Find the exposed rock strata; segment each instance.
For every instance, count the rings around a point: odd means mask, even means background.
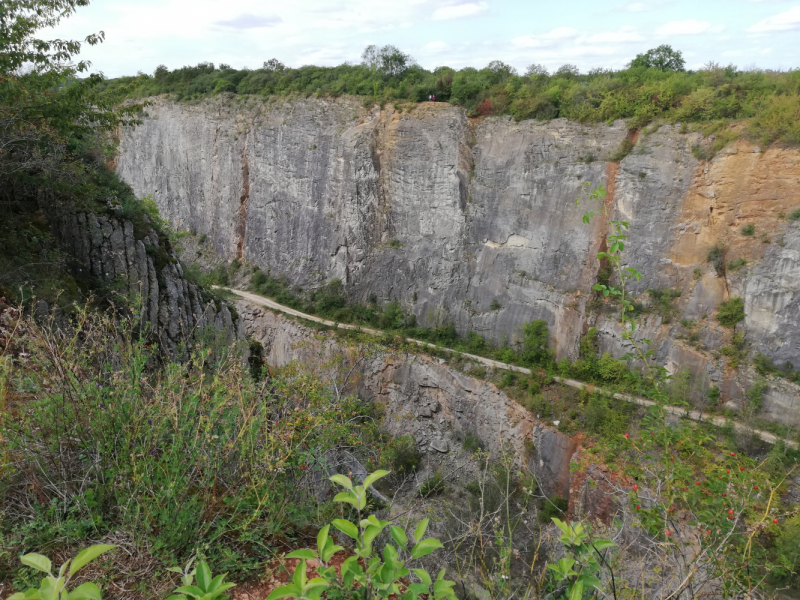
[[[167,353],[176,354],[180,346],[208,327],[229,342],[237,335],[236,325],[227,306],[216,307],[215,303],[204,300],[201,289],[186,280],[181,266],[171,249],[165,248],[154,230],[137,239],[132,222],[111,217],[80,212],[67,215],[54,227],[66,250],[75,258],[74,271],[79,278],[93,278],[126,297],[138,308],[139,319],[159,341]],[[159,265],[159,256],[166,258],[164,265]]]
[[[595,257],[610,229],[601,218],[586,226],[581,219],[588,206],[574,206],[582,181],[607,185],[612,217],[631,223],[625,259],[644,276],[633,288],[647,304],[646,289],[671,287],[681,290],[672,324],[653,313],[641,333],[654,341],[658,359],[673,371],[688,367],[703,385],[718,384],[727,399],[739,400],[748,384],[714,355],[731,337],[712,317],[720,302],[737,293],[744,297],[748,316],[743,327],[752,350],[800,366],[800,223],[783,217],[799,207],[800,153],[795,149],[760,149],[738,141],[709,162],[696,160],[691,149],[703,139],[667,124],[649,135],[638,135],[633,151],[619,163],[605,163],[629,134],[625,124],[585,126],[563,120],[515,122],[502,116],[470,121],[459,107],[425,102],[402,114],[393,108],[366,110],[354,98],[269,101],[248,98],[187,105],[156,99],[141,127],[122,133],[117,170],[139,195],[152,194],[164,217],[177,227],[208,235],[218,252],[230,259],[240,257],[306,287],[340,277],[352,299],[364,302],[374,293],[380,301],[399,300],[426,325],[452,320],[460,332],[475,330],[496,341],[517,339],[521,323],[534,319],[547,319],[557,355],[576,358],[580,338],[590,324],[601,331],[601,348],[620,356],[626,349],[614,317],[593,314],[586,306],[600,266]],[[743,258],[748,266],[719,276],[705,258],[714,244],[726,247],[726,261]],[[698,321],[698,344],[688,345],[677,322],[682,317]],[[755,237],[738,233],[744,224],[756,225]]]
[[[382,353],[364,362],[360,370],[358,391],[361,396],[380,402],[385,408],[384,425],[391,434],[412,436],[422,452],[437,454],[455,450],[467,434],[477,437],[488,452],[497,459],[504,452],[511,456],[517,469],[527,464],[538,477],[544,493],[569,497],[570,461],[576,445],[564,435],[537,422],[530,412],[509,398],[493,384],[471,377],[448,366],[443,360],[420,355]],[[295,359],[309,365],[325,363],[319,356],[342,352],[333,337],[315,331],[279,314],[240,301],[236,305],[245,335],[262,343],[266,363],[275,366],[283,366]]]

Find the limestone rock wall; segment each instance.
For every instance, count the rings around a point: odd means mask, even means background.
[[[192,339],[196,333],[209,326],[229,342],[237,336],[237,327],[227,306],[218,306],[203,299],[202,290],[184,277],[181,265],[170,248],[166,248],[154,230],[141,237],[135,236],[133,224],[128,220],[86,212],[66,214],[55,226],[55,232],[67,251],[75,258],[74,271],[79,278],[92,278],[127,297],[139,306],[140,319],[168,353],[176,353],[180,344]],[[159,256],[166,257],[165,264],[159,264]]]
[[[800,367],[800,222],[784,218],[799,207],[800,153],[797,149],[760,149],[740,140],[709,161],[698,161],[691,150],[703,138],[666,124],[650,134],[633,135],[624,124],[582,125],[564,120],[515,122],[506,116],[469,120],[458,106],[426,102],[402,113],[391,106],[367,110],[353,98],[266,101],[254,98],[216,98],[192,106],[156,98],[141,126],[121,133],[117,170],[140,196],[152,194],[162,213],[175,227],[207,235],[219,253],[231,259],[237,257],[287,277],[294,284],[311,287],[339,277],[352,300],[364,302],[373,294],[383,303],[398,300],[428,326],[452,320],[461,334],[472,329],[495,341],[518,339],[520,325],[532,319],[547,319],[558,357],[576,358],[580,337],[591,324],[601,330],[601,348],[618,356],[626,351],[611,307],[600,314],[587,307],[600,266],[595,256],[604,246],[610,225],[597,216],[588,226],[581,219],[589,204],[574,205],[583,181],[606,185],[611,217],[631,224],[625,259],[644,276],[632,289],[644,304],[650,302],[646,289],[674,288],[682,292],[670,324],[654,310],[641,332],[654,342],[658,358],[674,371],[687,368],[707,384],[715,383],[738,399],[746,386],[716,353],[732,337],[713,317],[720,302],[736,294],[743,296],[748,316],[743,326],[751,350]],[[726,264],[741,257],[748,265],[719,275],[705,258],[714,245],[724,248]],[[627,138],[634,142],[633,150],[619,162],[606,162]],[[697,321],[696,343],[686,343],[690,333],[678,325],[681,318]],[[739,233],[747,223],[757,227],[754,237]]]
[[[546,494],[568,497],[570,486],[570,459],[578,445],[559,432],[538,422],[529,411],[512,400],[493,384],[467,375],[450,367],[443,360],[421,355],[380,352],[360,365],[357,390],[360,396],[381,403],[385,410],[384,427],[394,436],[407,435],[413,437],[422,452],[437,454],[457,450],[467,434],[475,436],[495,458],[505,452],[512,456],[517,469],[528,465],[537,476]],[[244,335],[262,343],[266,363],[272,366],[285,366],[295,359],[312,368],[325,364],[327,356],[341,353],[343,349],[332,336],[309,328],[283,315],[241,301],[236,304]]]

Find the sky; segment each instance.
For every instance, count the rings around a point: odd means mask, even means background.
[[[259,68],[267,59],[276,58],[291,68],[310,64],[330,66],[359,61],[362,51],[368,44],[393,44],[410,55],[428,70],[440,66],[481,68],[493,60],[501,60],[521,70],[537,62],[552,71],[569,62],[586,71],[597,67],[621,69],[638,53],[665,43],[683,52],[688,68],[699,68],[710,61],[741,68],[788,69],[800,67],[800,0],[341,0],[292,0],[281,2],[258,0],[95,0],[56,27],[53,37],[76,39],[104,30],[107,41],[96,47],[86,46],[80,57],[92,61],[92,69],[111,77],[153,72],[161,63],[171,69],[206,61],[238,68]]]

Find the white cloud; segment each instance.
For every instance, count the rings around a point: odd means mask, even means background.
[[[610,44],[617,43],[624,43],[645,41],[645,38],[637,32],[636,32],[634,28],[625,26],[614,32],[602,32],[594,34],[588,36],[585,41],[593,44],[598,43],[606,43]]]
[[[432,20],[450,20],[474,16],[485,12],[488,8],[487,2],[478,2],[476,3],[467,3],[441,7],[435,10],[432,16]]]
[[[449,49],[449,45],[442,41],[434,41],[428,43],[423,46],[423,51],[428,52],[438,52],[443,51]]]
[[[716,33],[724,30],[724,26],[712,26],[708,21],[700,21],[693,19],[682,21],[672,21],[657,29],[656,33],[660,35],[693,35],[705,33]]]
[[[272,16],[268,17],[255,15],[248,13],[244,13],[232,19],[218,21],[214,24],[235,29],[245,29],[269,27],[274,26],[282,22],[281,17]]]
[[[784,31],[800,29],[800,6],[795,6],[787,11],[771,17],[766,18],[750,27],[748,31],[758,33],[780,31]]]
[[[512,46],[520,48],[543,48],[552,47],[565,40],[571,39],[575,39],[579,33],[576,29],[565,27],[561,27],[544,34],[538,35],[532,35],[516,37],[511,40]]]

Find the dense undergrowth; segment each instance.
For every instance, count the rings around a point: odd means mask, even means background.
[[[147,596],[157,595],[164,568],[195,554],[238,578],[257,572],[279,547],[308,536],[309,529],[330,516],[329,505],[315,499],[315,471],[336,466],[331,452],[349,452],[371,470],[383,465],[398,471],[415,469],[419,460],[405,438],[391,441],[377,428],[375,407],[351,396],[353,381],[338,375],[342,362],[318,363],[315,374],[296,365],[279,370],[241,363],[241,348],[221,348],[210,331],[200,337],[188,363],[165,361],[145,339],[134,334],[134,324],[83,310],[69,329],[58,328],[23,318],[14,322],[0,352],[0,506],[0,581],[13,581],[18,590],[31,583],[28,572],[18,566],[16,556],[32,551],[63,557],[99,538],[124,546],[126,555],[102,575],[123,587],[132,582]],[[335,394],[330,383],[339,377]]]
[[[407,56],[402,68],[375,68],[367,62],[329,67],[306,66],[288,69],[276,61],[270,61],[259,69],[234,69],[229,66],[206,63],[170,70],[162,66],[152,74],[104,81],[104,89],[113,92],[126,85],[128,96],[139,98],[169,93],[179,100],[193,100],[220,94],[272,96],[334,97],[346,94],[361,96],[368,102],[423,102],[433,95],[439,101],[465,107],[470,116],[510,115],[516,119],[552,119],[562,117],[584,122],[608,122],[618,119],[630,119],[630,127],[641,127],[658,118],[673,122],[707,124],[714,121],[748,120],[749,136],[764,144],[775,141],[791,144],[800,143],[800,71],[778,72],[758,70],[742,71],[731,65],[725,67],[711,63],[699,71],[674,70],[643,66],[633,66],[623,70],[596,69],[582,74],[572,65],[565,65],[552,74],[533,64],[524,75],[498,60],[481,69],[469,67],[459,70],[443,67],[428,71],[416,65]]]

